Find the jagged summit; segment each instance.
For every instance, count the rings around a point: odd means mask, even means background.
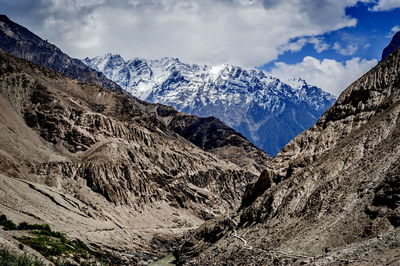
[[[174,106],[177,110],[203,117],[213,116],[218,118],[241,133],[252,142],[272,155],[276,154],[285,144],[302,131],[310,127],[334,100],[333,96],[299,79],[288,81],[294,83],[295,88],[257,69],[250,69],[228,64],[224,64],[213,66],[206,65],[186,64],[175,58],[164,58],[157,60],[134,59],[126,61],[121,57],[117,55],[106,54],[92,59],[84,59],[84,63],[102,73],[126,90],[142,100]]]
[[[293,88],[295,89],[302,88],[304,86],[309,86],[309,84],[303,79],[299,77],[295,77],[297,78],[292,78],[282,81],[285,83],[289,85]]]
[[[400,32],[397,32],[393,37],[391,41],[387,47],[383,50],[382,56],[382,60],[386,59],[389,55],[396,51],[400,46]]]

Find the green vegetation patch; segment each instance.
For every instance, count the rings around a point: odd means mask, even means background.
[[[47,259],[58,265],[109,265],[103,261],[107,259],[107,254],[100,253],[91,249],[84,243],[78,239],[71,240],[64,234],[60,232],[52,231],[48,224],[30,224],[23,222],[17,225],[12,221],[7,219],[6,215],[0,215],[0,225],[3,226],[4,230],[26,230],[30,231],[28,236],[16,237],[18,241],[28,246],[37,251]],[[35,265],[33,264],[14,264],[17,265]],[[15,265],[13,264],[0,264],[0,265]]]
[[[43,266],[45,265],[42,261],[30,256],[26,255],[27,254],[19,255],[13,253],[6,249],[0,249],[0,266]]]
[[[77,239],[69,240],[63,233],[44,230],[32,232],[32,236],[26,236],[15,238],[20,242],[34,249],[40,253],[45,257],[58,265],[72,265],[72,261],[73,261],[81,265],[93,265],[106,264],[100,259],[101,254],[91,250],[81,241]],[[67,262],[71,260],[71,264]]]
[[[32,237],[26,236],[17,238],[20,242],[36,250],[40,253],[47,258],[51,258],[53,256],[64,256],[68,257],[71,255],[87,258],[89,255],[88,249],[82,248],[82,245],[77,244],[79,240],[69,241],[63,236],[59,238],[51,236],[45,231],[38,231],[34,232]]]
[[[2,215],[0,215],[0,225],[3,226],[4,230],[40,230],[44,231],[51,232],[50,226],[47,224],[29,224],[25,222],[23,222],[18,225],[16,225],[13,221],[9,220],[4,214]]]

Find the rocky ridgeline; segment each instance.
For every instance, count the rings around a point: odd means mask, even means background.
[[[91,189],[105,196],[107,200],[117,203],[142,202],[148,198],[152,200],[171,199],[178,206],[177,201],[184,203],[188,197],[183,195],[181,200],[177,194],[185,182],[190,182],[194,185],[209,189],[211,193],[226,189],[227,194],[219,199],[224,199],[226,206],[233,207],[239,198],[236,189],[243,190],[243,186],[252,175],[229,163],[201,150],[168,129],[152,115],[127,107],[130,99],[101,88],[77,82],[45,70],[41,73],[32,73],[34,66],[9,57],[3,53],[1,74],[2,94],[9,99],[11,104],[28,126],[40,135],[45,141],[54,146],[56,152],[69,159],[59,164],[54,161],[33,168],[39,169],[37,174],[43,173],[43,177],[56,179],[51,182],[60,183],[66,177],[73,180],[83,178]],[[168,195],[159,192],[160,188],[168,190]],[[51,180],[37,180],[48,184]],[[223,179],[231,180],[225,185]],[[62,86],[62,81],[71,87]],[[53,75],[49,81],[47,74]],[[208,206],[207,210],[214,207]]]
[[[85,82],[92,83],[116,91],[121,91],[119,86],[106,78],[103,74],[99,73],[88,67],[79,60],[71,58],[54,45],[42,39],[31,32],[27,29],[13,22],[6,15],[0,15],[0,31],[1,37],[0,48],[14,55],[50,68],[67,76],[85,81]]]

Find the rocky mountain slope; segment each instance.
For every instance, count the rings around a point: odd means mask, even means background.
[[[182,135],[201,148],[216,154],[237,164],[258,175],[269,158],[267,154],[259,149],[239,133],[230,128],[217,119],[213,118],[208,118],[204,119],[192,115],[188,115],[176,111],[172,108],[159,104],[149,104],[136,98],[131,96],[115,83],[107,78],[102,74],[88,67],[79,60],[71,58],[55,46],[42,39],[27,29],[15,23],[5,16],[0,14],[0,49],[19,57],[50,68],[67,76],[86,82],[98,85],[111,90],[130,97],[136,107],[148,113],[151,113],[169,128]],[[191,132],[196,132],[196,137],[192,136]]]
[[[1,49],[16,56],[50,68],[67,76],[81,80],[85,82],[92,83],[113,90],[120,90],[119,86],[105,77],[102,73],[97,72],[83,64],[80,60],[71,58],[54,45],[42,39],[25,28],[12,21],[5,15],[0,15],[0,49]]]
[[[253,185],[249,186],[243,199],[240,210],[225,217],[205,223],[200,229],[190,234],[190,239],[185,242],[177,253],[180,264],[195,265],[336,265],[341,264],[364,265],[398,265],[400,261],[400,117],[400,50],[397,50],[344,91],[333,106],[321,117],[317,124],[294,139],[268,164],[266,170]]]
[[[206,152],[166,127],[153,113],[144,111],[133,98],[93,85],[69,78],[48,69],[9,55],[0,51],[0,184],[0,212],[16,222],[45,223],[58,230],[103,248],[131,251],[129,258],[136,263],[143,256],[163,251],[160,242],[153,243],[155,235],[170,235],[198,225],[204,220],[220,214],[238,206],[246,184],[256,177],[252,173],[211,153]],[[7,239],[7,234],[0,233],[0,238]]]
[[[275,155],[281,148],[297,135],[314,124],[321,115],[334,101],[334,97],[314,86],[308,85],[305,81],[298,79],[290,81],[294,88],[275,78],[269,76],[261,70],[247,69],[230,65],[211,66],[205,65],[186,64],[175,58],[163,58],[159,60],[147,60],[138,58],[126,61],[119,55],[106,54],[92,59],[87,58],[82,62],[99,71],[136,97],[151,102],[170,105],[181,111],[203,117],[212,116],[220,119],[229,126],[240,132],[248,139],[271,155]]]

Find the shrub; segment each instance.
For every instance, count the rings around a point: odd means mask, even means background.
[[[17,226],[10,220],[6,220],[2,222],[1,223],[2,227],[3,225],[4,230],[16,230],[17,228]]]
[[[6,216],[4,214],[0,216],[0,225],[4,227],[4,230],[14,230],[16,229],[16,225],[10,220],[8,220]]]
[[[0,215],[0,225],[4,227],[5,230],[39,230],[48,232],[52,232],[50,226],[47,224],[29,224],[26,222],[21,222],[18,226],[12,221],[7,219],[7,217],[3,214],[4,215]]]
[[[42,261],[27,255],[26,254],[22,255],[18,255],[13,253],[6,249],[0,249],[0,266],[43,266],[45,265]]]
[[[0,225],[3,226],[4,230],[16,230],[17,228],[17,227],[12,221],[7,219],[7,218],[4,214],[0,216]]]
[[[18,226],[18,230],[28,230],[29,224],[25,222],[21,222]]]
[[[81,263],[81,259],[86,260],[87,265],[97,264],[106,265],[103,261],[107,256],[92,250],[84,243],[80,239],[69,240],[66,235],[60,232],[52,231],[48,224],[30,224],[26,222],[22,222],[17,225],[15,224],[4,215],[0,215],[0,225],[3,226],[5,230],[31,230],[29,236],[15,237],[20,243],[20,249],[23,249],[25,245],[29,246],[37,251],[57,265],[73,265],[62,258],[66,256],[71,256],[76,262]],[[0,266],[6,265],[17,266],[43,265],[43,263],[39,261],[38,262],[27,256],[22,256],[18,257],[3,249],[0,253]]]
[[[18,230],[39,230],[48,232],[52,232],[50,226],[47,224],[29,224],[25,222],[19,223]]]

